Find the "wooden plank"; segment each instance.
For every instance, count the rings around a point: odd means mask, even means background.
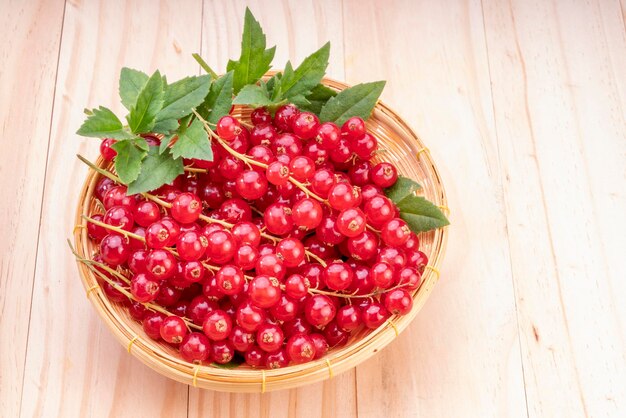
[[[92,158],[97,155],[99,141],[80,138],[74,133],[84,119],[83,108],[106,104],[119,114],[123,114],[119,102],[117,85],[120,68],[125,65],[151,71],[158,67],[172,80],[196,71],[197,67],[190,54],[199,48],[202,4],[198,1],[163,1],[158,3],[146,0],[142,1],[67,2],[61,50],[58,82],[46,179],[40,244],[38,250],[31,324],[23,391],[22,416],[95,416],[136,417],[138,413],[148,416],[186,416],[188,391],[186,386],[162,377],[132,357],[118,344],[93,311],[80,283],[75,263],[64,241],[71,234],[77,195],[87,172],[73,155],[78,152]]]
[[[239,53],[244,9],[247,3],[266,32],[268,45],[278,45],[274,62],[276,68],[281,68],[289,58],[296,65],[326,42],[331,40],[331,53],[328,75],[340,79],[344,79],[343,64],[343,35],[341,14],[335,1],[292,1],[282,2],[275,1],[230,2],[227,6],[220,2],[205,1],[203,30],[202,55],[216,71],[223,72],[228,59],[238,57]],[[355,371],[349,371],[329,381],[293,390],[254,395],[221,393],[190,389],[189,417],[214,416],[249,417],[340,416],[356,416]]]
[[[441,171],[449,198],[451,217],[449,244],[441,272],[441,279],[427,304],[407,331],[381,353],[357,368],[358,412],[363,417],[395,416],[454,417],[525,417],[526,413],[515,306],[498,160],[481,7],[480,1],[458,2],[398,1],[389,6],[379,8],[377,2],[345,1],[344,11],[345,43],[347,81],[352,83],[377,79],[387,79],[383,99],[394,108],[415,128],[429,148]]]
[[[0,26],[6,35],[0,44],[0,135],[0,189],[5,196],[0,202],[0,228],[2,235],[0,246],[0,342],[0,416],[18,416],[26,350],[37,242],[39,228],[45,171],[46,154],[48,145],[58,57],[63,19],[63,1],[43,1],[2,1],[0,17]]]
[[[502,163],[512,262],[519,314],[524,370],[530,416],[578,416],[611,417],[620,415],[626,406],[625,307],[623,302],[626,293],[623,251],[626,246],[626,197],[624,186],[626,159],[625,93],[626,40],[619,2],[541,1],[489,2],[485,3],[485,21],[500,159]]]

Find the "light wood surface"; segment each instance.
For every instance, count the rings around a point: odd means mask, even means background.
[[[0,217],[0,417],[204,417],[211,416],[256,417],[619,417],[626,416],[626,148],[626,4],[617,0],[347,1],[186,1],[0,0]],[[105,103],[118,112],[117,79],[121,65],[164,72],[172,79],[200,71],[190,55],[198,50],[216,70],[222,71],[228,58],[238,56],[244,6],[249,5],[277,48],[277,66],[289,58],[297,62],[329,39],[332,44],[329,76],[352,83],[382,79],[388,80],[383,97],[420,134],[441,169],[452,209],[449,244],[439,284],[414,323],[388,348],[354,370],[326,382],[294,390],[260,395],[228,394],[193,389],[161,377],[127,354],[98,320],[84,294],[64,240],[71,235],[76,195],[86,172],[73,155],[96,155],[99,142],[75,136],[84,108]]]

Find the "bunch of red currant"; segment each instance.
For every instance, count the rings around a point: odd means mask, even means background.
[[[331,348],[347,344],[351,334],[364,328],[374,329],[384,324],[391,314],[404,315],[412,309],[412,292],[418,288],[427,258],[419,249],[419,239],[399,216],[399,210],[383,191],[397,182],[397,170],[390,162],[371,163],[377,148],[377,139],[367,131],[363,120],[354,116],[340,127],[331,122],[321,123],[314,113],[300,112],[293,104],[278,108],[274,117],[263,107],[252,111],[250,124],[231,116],[222,116],[214,130],[210,129],[214,161],[187,160],[188,172],[149,194],[127,196],[126,187],[107,177],[102,177],[94,190],[103,210],[89,218],[88,235],[99,244],[99,251],[91,261],[102,281],[103,289],[111,300],[126,304],[132,317],[142,323],[147,336],[176,346],[185,361],[229,363],[236,357],[253,368],[276,368],[320,358]],[[101,155],[110,162],[116,155],[108,138],[102,142]],[[159,140],[150,136],[149,143],[156,146]]]

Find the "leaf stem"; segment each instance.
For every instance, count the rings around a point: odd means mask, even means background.
[[[212,80],[214,80],[218,78],[219,77],[217,73],[210,67],[198,53],[193,53],[192,55],[193,57],[204,70],[211,76]]]

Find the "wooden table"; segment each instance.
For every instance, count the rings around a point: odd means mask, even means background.
[[[626,417],[626,81],[625,0],[342,1],[253,1],[249,4],[267,32],[269,43],[278,45],[275,63],[300,60],[328,40],[332,42],[329,76],[352,83],[382,79],[388,80],[383,98],[419,132],[442,171],[452,210],[449,245],[438,287],[412,326],[385,350],[357,368],[326,382],[290,391],[258,395],[226,394],[194,389],[163,378],[126,353],[103,326],[87,301],[65,239],[71,235],[77,190],[87,171],[74,154],[97,155],[98,141],[81,139],[74,133],[83,119],[82,108],[105,103],[120,112],[116,85],[120,67],[129,66],[149,71],[159,68],[172,79],[200,71],[190,54],[198,51],[221,72],[228,58],[238,56],[245,1],[180,1],[0,0],[0,194],[0,417],[266,416],[457,417]]]

